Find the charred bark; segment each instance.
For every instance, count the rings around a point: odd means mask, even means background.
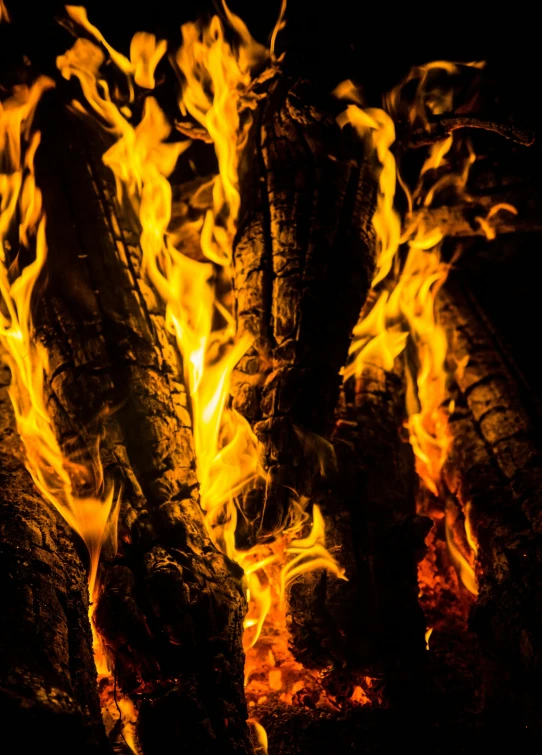
[[[407,135],[403,140],[409,147],[414,148],[430,145],[443,140],[449,136],[455,131],[464,129],[471,130],[476,130],[495,133],[511,141],[524,146],[531,146],[535,140],[534,132],[530,129],[511,122],[501,122],[480,118],[477,114],[465,115],[454,114],[438,117],[426,124],[424,128],[412,131],[406,127]],[[402,124],[398,124],[400,133]]]
[[[105,475],[121,492],[118,553],[105,558],[101,576],[103,588],[96,610],[96,623],[113,661],[118,687],[130,696],[139,710],[138,731],[144,755],[167,752],[247,753],[251,750],[243,688],[242,623],[246,607],[239,568],[216,550],[207,534],[198,500],[190,415],[180,371],[156,297],[138,274],[141,260],[137,226],[125,208],[120,213],[113,179],[100,160],[108,145],[98,129],[65,113],[52,96],[41,112],[42,145],[37,159],[37,181],[43,186],[49,257],[36,312],[36,335],[48,350],[49,362],[46,384],[49,411],[63,448],[90,469],[103,465]],[[96,480],[86,480],[91,489]]]
[[[540,504],[542,477],[542,459],[539,429],[517,371],[471,298],[457,284],[449,286],[439,297],[439,316],[447,329],[452,355],[461,366],[456,375],[456,408],[450,419],[452,443],[444,471],[447,485],[468,515],[478,546],[477,570],[479,595],[471,615],[471,626],[478,636],[484,667],[484,707],[487,712],[516,717],[529,725],[540,725],[540,685],[542,666],[542,609],[539,598],[542,551]]]
[[[401,704],[412,698],[414,687],[419,696],[424,684],[425,647],[424,640],[425,623],[417,598],[418,588],[416,566],[424,551],[424,540],[430,525],[429,520],[416,515],[416,477],[413,454],[407,438],[403,437],[404,395],[401,377],[376,366],[367,366],[359,378],[347,382],[343,389],[333,439],[337,457],[337,485],[324,504],[326,524],[326,545],[346,569],[347,583],[323,572],[301,576],[291,587],[289,599],[291,621],[290,628],[295,653],[305,664],[325,666],[331,662],[383,680],[387,701]],[[397,626],[398,615],[401,623],[400,632]]]
[[[244,527],[237,534],[244,545],[270,536],[289,522],[292,495],[317,501],[322,480],[320,470],[333,424],[333,415],[339,394],[341,368],[345,362],[351,333],[367,292],[374,263],[374,238],[372,223],[377,181],[361,145],[347,127],[342,133],[334,119],[338,107],[315,93],[307,83],[282,73],[262,84],[269,89],[256,110],[239,169],[242,204],[234,250],[234,282],[239,333],[253,336],[253,345],[237,366],[232,387],[233,405],[250,421],[263,449],[263,464],[269,476],[265,490],[255,490],[242,511]]]
[[[100,755],[110,752],[101,718],[88,614],[88,594],[86,570],[81,557],[85,550],[81,542],[77,548],[72,534],[58,513],[50,508],[39,496],[24,465],[22,452],[6,387],[9,382],[9,370],[3,366],[0,371],[0,456],[2,491],[0,499],[0,574],[2,601],[2,620],[0,624],[0,700],[3,721],[2,732],[6,742],[14,742],[21,753],[37,752],[44,747],[62,755]]]
[[[407,217],[407,221],[422,225],[426,231],[440,230],[446,237],[467,238],[479,236],[491,239],[504,234],[542,232],[542,222],[540,218],[540,201],[532,192],[529,197],[515,190],[507,194],[480,196],[472,196],[470,202],[433,208],[420,208]],[[488,215],[493,208],[503,204],[508,206],[501,209],[488,220]],[[515,213],[510,207],[515,207]]]

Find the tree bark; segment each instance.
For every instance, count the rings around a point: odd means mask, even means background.
[[[62,755],[105,755],[110,752],[101,718],[90,628],[88,621],[88,593],[83,544],[74,542],[74,537],[60,515],[40,498],[24,466],[23,455],[7,390],[10,381],[9,370],[2,366],[0,370],[0,456],[2,491],[0,499],[0,576],[2,600],[2,621],[0,625],[0,702],[3,714],[2,735],[6,742],[16,742],[19,752],[37,752],[44,747]]]
[[[468,504],[473,533],[478,543],[477,573],[479,584],[479,596],[471,614],[471,624],[479,639],[484,664],[484,707],[488,712],[516,717],[531,726],[540,726],[540,686],[542,666],[542,610],[539,599],[542,550],[540,501],[542,480],[542,458],[539,433],[534,414],[517,372],[470,296],[456,283],[451,283],[438,297],[439,317],[447,329],[451,353],[461,366],[457,374],[456,409],[450,419],[452,443],[444,469],[445,482],[464,510]]]
[[[96,610],[96,624],[111,656],[119,689],[130,696],[139,711],[138,732],[144,755],[167,752],[246,753],[251,751],[243,689],[242,623],[246,608],[241,569],[216,550],[207,534],[198,500],[190,414],[180,366],[169,338],[160,304],[138,273],[141,259],[138,227],[125,208],[118,207],[113,179],[100,160],[109,144],[96,127],[65,113],[52,96],[41,112],[42,143],[37,159],[37,180],[44,190],[49,258],[35,317],[37,335],[50,355],[46,384],[49,410],[65,452],[75,454],[90,469],[102,463],[105,475],[121,492],[118,554],[107,557],[101,572],[102,591]]]
[[[377,184],[361,143],[347,127],[342,133],[334,119],[339,107],[311,89],[308,83],[281,73],[262,85],[266,94],[256,110],[239,168],[242,204],[234,250],[234,280],[237,320],[240,334],[248,333],[255,339],[252,347],[238,365],[232,383],[233,405],[250,421],[263,449],[263,464],[268,476],[265,490],[255,490],[247,499],[238,536],[241,545],[268,538],[288,524],[292,514],[291,499],[318,501],[322,484],[321,472],[340,388],[339,371],[345,362],[351,333],[366,295],[373,270],[375,245],[372,221]]]

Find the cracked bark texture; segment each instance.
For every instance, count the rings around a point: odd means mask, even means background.
[[[431,522],[416,514],[417,479],[412,450],[404,433],[404,390],[401,375],[367,364],[360,377],[348,381],[343,387],[332,438],[337,457],[337,482],[322,508],[326,522],[326,547],[335,554],[345,569],[348,583],[322,571],[303,575],[293,583],[289,593],[290,631],[295,654],[307,665],[323,668],[330,663],[383,680],[387,702],[403,705],[414,697],[419,701],[425,682],[425,621],[418,601],[417,564],[424,551],[424,540]],[[400,615],[401,631],[397,631],[397,619]]]
[[[239,170],[242,203],[233,254],[236,315],[240,335],[248,332],[255,341],[238,365],[232,380],[233,406],[249,420],[263,448],[263,466],[268,477],[265,487],[250,492],[243,504],[237,536],[241,546],[269,538],[290,522],[292,497],[318,502],[320,488],[327,488],[321,472],[326,455],[341,381],[339,372],[345,362],[351,334],[367,292],[373,269],[375,244],[372,223],[377,181],[362,144],[348,127],[341,132],[334,117],[343,107],[312,89],[307,83],[281,72],[259,85],[265,94],[256,109]]]
[[[246,608],[240,569],[217,551],[207,535],[199,503],[189,407],[176,356],[165,327],[162,310],[152,290],[141,280],[137,224],[126,208],[119,209],[113,177],[100,161],[109,144],[98,128],[65,112],[53,95],[44,103],[39,114],[42,141],[37,160],[37,180],[44,190],[49,256],[36,311],[36,334],[50,356],[46,380],[49,412],[64,450],[90,469],[103,465],[104,475],[121,493],[118,554],[108,553],[100,573],[103,587],[96,611],[96,622],[114,663],[118,686],[131,697],[139,711],[138,732],[144,755],[166,752],[247,753],[251,750],[243,688],[242,623]],[[95,480],[88,474],[80,480],[81,493],[93,488]]]
[[[20,752],[34,752],[44,748],[53,750],[60,755],[104,755],[110,752],[101,718],[88,615],[88,593],[83,544],[75,541],[73,535],[59,514],[40,498],[24,465],[23,453],[7,391],[10,380],[9,370],[2,364],[0,372],[0,476],[2,491],[0,498],[0,586],[2,597],[2,621],[0,625],[0,702],[3,714],[3,736],[7,742],[16,742]]]
[[[479,596],[472,610],[470,622],[478,637],[483,659],[484,679],[484,707],[489,713],[514,717],[531,727],[541,725],[540,684],[542,673],[542,603],[540,599],[540,577],[542,565],[542,520],[540,504],[542,492],[542,460],[539,419],[532,407],[520,374],[469,293],[453,280],[441,293],[437,301],[439,316],[447,330],[452,356],[462,365],[456,375],[456,408],[450,419],[452,443],[444,469],[444,480],[463,509],[469,504],[472,528],[478,544],[477,570]]]

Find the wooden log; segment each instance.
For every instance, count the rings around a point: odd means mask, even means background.
[[[267,487],[248,496],[238,540],[246,544],[269,537],[289,523],[291,496],[317,501],[322,480],[321,462],[331,430],[340,387],[339,371],[345,362],[350,335],[366,295],[373,270],[375,241],[372,223],[377,180],[364,155],[363,146],[348,128],[341,132],[335,120],[338,106],[312,90],[307,83],[281,72],[263,83],[266,93],[257,108],[239,167],[242,203],[234,249],[234,282],[239,333],[248,333],[255,339],[252,347],[237,366],[232,386],[233,404],[251,423],[263,447],[263,464],[268,476]]]
[[[444,478],[450,490],[468,514],[474,536],[478,544],[477,570],[479,595],[471,615],[471,625],[478,637],[483,659],[484,709],[490,713],[515,718],[530,726],[540,726],[542,654],[542,609],[538,599],[542,557],[541,517],[542,453],[533,410],[516,369],[470,295],[453,282],[438,297],[438,314],[447,329],[452,356],[460,366],[457,375],[456,409],[450,418],[451,448],[444,469]]]
[[[423,128],[412,131],[407,126],[404,141],[410,148],[417,148],[433,144],[446,138],[455,131],[465,129],[481,130],[495,133],[522,146],[531,146],[535,140],[535,133],[530,129],[511,122],[501,122],[482,118],[477,114],[449,114],[440,117],[436,117],[427,123]],[[401,141],[402,123],[398,123],[398,129],[400,134],[399,141]]]
[[[386,700],[398,704],[407,704],[416,688],[417,700],[424,686],[425,646],[425,621],[418,601],[417,564],[424,552],[424,539],[431,525],[429,520],[416,514],[417,479],[412,450],[404,433],[404,392],[401,376],[369,364],[358,379],[349,381],[343,388],[333,438],[338,467],[337,485],[322,507],[327,524],[326,545],[345,568],[348,583],[321,571],[303,575],[294,582],[289,593],[290,630],[295,654],[306,664],[324,666],[333,663],[384,681]],[[398,631],[397,620],[399,616],[402,629]]]
[[[97,128],[64,112],[53,96],[40,112],[43,139],[37,163],[37,180],[44,190],[49,259],[36,313],[37,335],[50,356],[46,382],[49,409],[59,438],[66,452],[75,453],[88,469],[102,463],[105,475],[123,493],[119,519],[119,553],[104,563],[101,578],[103,590],[96,609],[96,624],[113,661],[117,683],[139,709],[138,734],[144,755],[170,751],[216,753],[249,753],[251,749],[243,687],[242,623],[246,608],[240,569],[217,551],[207,534],[198,500],[190,415],[179,364],[166,331],[161,307],[138,273],[141,259],[137,223],[118,206],[113,178],[100,161],[108,144]]]
[[[439,230],[447,237],[463,238],[478,237],[493,238],[507,234],[520,233],[538,233],[542,231],[542,222],[540,218],[540,202],[532,191],[527,197],[525,191],[520,192],[516,190],[503,194],[473,195],[470,202],[431,208],[420,208],[407,216],[407,221],[422,225],[427,232]],[[506,205],[487,220],[488,214],[499,205]],[[512,211],[509,207],[514,207],[516,211]]]
[[[19,752],[36,752],[43,748],[65,755],[105,755],[110,752],[101,718],[90,628],[88,621],[88,593],[83,544],[74,542],[73,535],[59,514],[40,498],[24,465],[23,454],[7,390],[10,379],[8,367],[2,366],[0,370],[0,457],[2,492],[0,500],[0,587],[2,598],[2,620],[0,624],[0,704],[2,708],[2,735],[7,743],[16,743]]]

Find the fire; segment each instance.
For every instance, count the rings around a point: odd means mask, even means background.
[[[215,180],[213,190],[213,210],[207,213],[203,226],[201,238],[202,249],[207,258],[220,265],[228,266],[231,262],[232,246],[240,204],[240,197],[237,182],[238,156],[244,145],[250,124],[250,118],[242,122],[239,114],[241,102],[245,100],[252,78],[252,73],[268,59],[268,51],[253,40],[245,24],[224,6],[228,20],[238,36],[239,46],[236,54],[225,39],[222,24],[216,15],[208,27],[192,23],[185,24],[181,27],[183,42],[174,58],[185,80],[179,107],[183,114],[188,114],[206,130],[213,142],[218,162],[219,174]]]
[[[141,273],[161,298],[170,334],[178,349],[191,402],[200,499],[208,531],[216,546],[243,568],[249,608],[244,627],[247,699],[253,712],[271,698],[290,704],[309,696],[312,703],[336,709],[339,703],[321,687],[321,674],[304,669],[289,652],[285,597],[288,584],[307,570],[325,569],[342,579],[346,574],[325,545],[325,524],[319,507],[313,506],[312,522],[299,505],[299,517],[289,529],[275,533],[275,541],[241,552],[235,546],[237,502],[265,473],[261,466],[259,444],[248,422],[229,405],[231,372],[252,343],[249,335],[238,336],[230,302],[233,246],[241,202],[238,171],[239,157],[245,145],[256,100],[250,84],[264,65],[275,63],[274,42],[284,18],[284,2],[269,51],[253,40],[243,21],[223,7],[237,44],[232,45],[218,16],[207,25],[189,23],[182,26],[182,45],[171,57],[182,82],[178,105],[183,121],[170,122],[153,93],[157,69],[167,52],[167,43],[141,31],[133,37],[128,58],[115,50],[89,20],[84,7],[66,6],[70,20],[96,42],[81,38],[56,63],[63,78],[78,78],[86,105],[71,103],[80,114],[94,117],[116,140],[102,158],[116,178],[119,203],[129,203],[141,221]],[[360,376],[365,365],[377,363],[390,372],[401,354],[405,362],[407,424],[419,474],[427,492],[440,501],[449,554],[465,587],[476,596],[476,545],[466,505],[462,511],[446,489],[441,473],[449,448],[449,389],[458,365],[450,364],[446,333],[435,316],[435,301],[452,265],[441,258],[442,231],[428,231],[412,210],[432,206],[445,189],[465,198],[469,170],[476,157],[469,142],[450,136],[430,148],[416,186],[411,191],[399,175],[392,147],[395,140],[394,120],[404,112],[411,127],[428,124],[428,117],[452,110],[454,86],[436,83],[441,72],[452,78],[468,68],[474,76],[481,65],[438,62],[413,70],[406,81],[417,81],[412,102],[405,103],[402,85],[387,96],[386,110],[366,107],[349,81],[336,88],[334,95],[349,102],[337,122],[354,128],[367,145],[379,187],[373,223],[379,249],[370,302],[356,327],[344,379]],[[42,76],[30,87],[22,87],[0,106],[0,142],[4,156],[0,176],[1,304],[0,335],[12,372],[11,397],[31,476],[45,499],[54,505],[87,545],[91,561],[89,578],[91,599],[96,596],[100,554],[105,542],[115,543],[119,499],[103,477],[102,466],[89,470],[67,457],[57,441],[47,410],[44,376],[48,372],[47,353],[33,334],[31,297],[46,260],[45,221],[33,166],[40,135],[30,129],[38,99],[54,82]],[[171,175],[193,141],[179,137],[199,129],[214,146],[218,171],[212,182],[212,205],[198,226],[202,258],[187,256],[168,232],[172,209]],[[120,710],[124,737],[132,752],[138,752],[135,706],[116,691],[97,639],[96,652],[105,716],[113,726]],[[125,82],[128,104],[108,85],[103,69],[107,56]],[[510,205],[498,205],[478,221],[489,239],[494,233],[490,220],[501,210],[516,212]],[[403,224],[395,206],[397,182],[405,192],[409,210]],[[267,735],[254,715],[250,720],[260,749],[267,752]],[[146,90],[140,119],[131,112],[137,87]],[[369,699],[362,686],[355,685],[349,701],[365,705]],[[19,249],[33,252],[34,261],[18,271]],[[8,16],[0,2],[0,19]]]

